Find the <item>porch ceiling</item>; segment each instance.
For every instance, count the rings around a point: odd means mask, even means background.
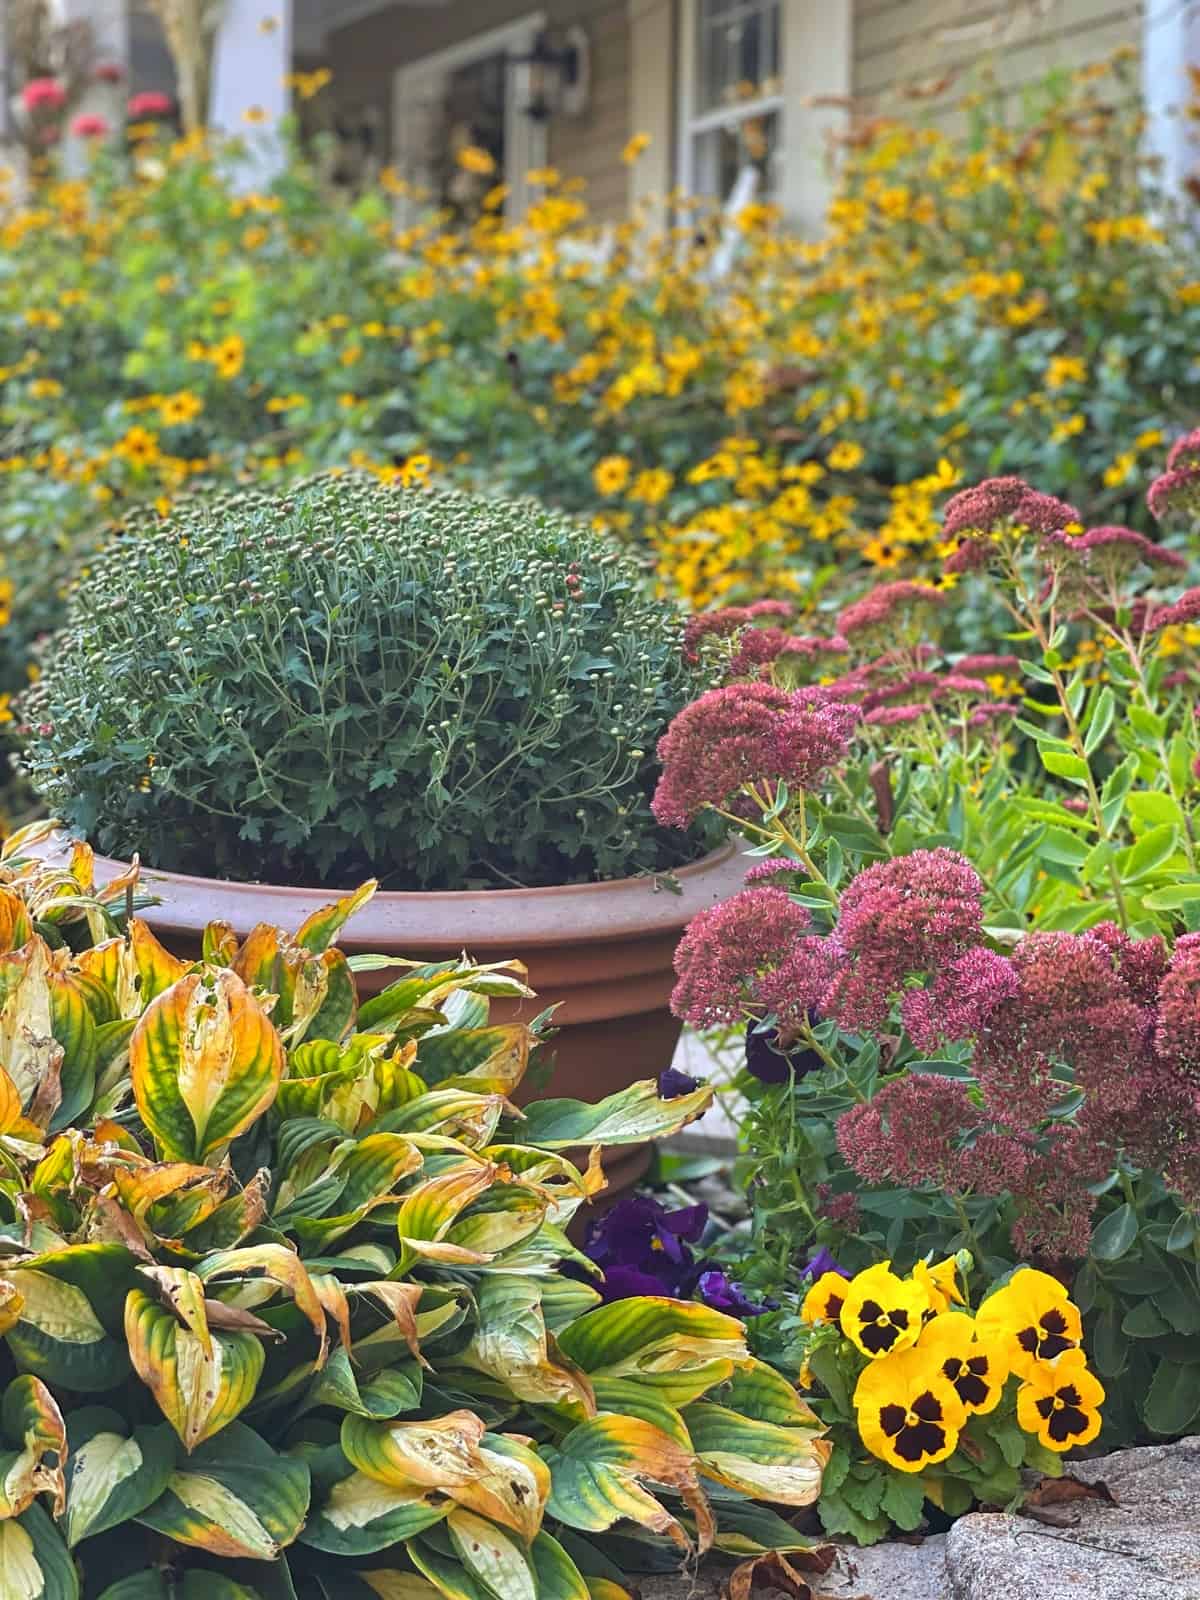
[[[452,0],[293,0],[293,49],[299,55],[318,55],[322,53],[327,35],[332,31],[378,12],[390,9],[405,10],[423,10],[448,5]]]

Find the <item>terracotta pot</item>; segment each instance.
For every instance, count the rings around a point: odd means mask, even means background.
[[[553,1073],[537,1094],[597,1100],[637,1080],[656,1076],[669,1064],[682,1027],[667,1008],[674,979],[672,956],[684,926],[703,908],[729,897],[742,887],[746,863],[740,847],[731,842],[674,874],[682,892],[675,893],[646,877],[543,888],[437,892],[381,892],[344,927],[337,943],[347,954],[374,953],[423,960],[447,959],[465,951],[480,962],[516,957],[526,964],[536,999],[524,1002],[492,1001],[496,1020],[529,1020],[548,1005],[558,1004]],[[143,868],[141,884],[161,901],[142,914],[172,951],[184,956],[199,955],[202,930],[210,920],[227,921],[240,936],[260,922],[294,930],[311,912],[328,903],[337,891],[209,879]],[[649,1165],[649,1149],[618,1149],[604,1163],[610,1180],[605,1199],[635,1183]],[[394,970],[356,974],[361,994],[373,995],[396,978]],[[101,884],[127,869],[123,863],[97,856],[96,879]],[[49,841],[36,852],[53,858],[64,852],[61,841]]]

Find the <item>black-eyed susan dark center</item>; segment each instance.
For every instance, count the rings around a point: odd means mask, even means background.
[[[942,1372],[953,1385],[964,1404],[970,1407],[980,1407],[987,1401],[989,1394],[988,1378],[990,1363],[986,1354],[968,1358],[950,1357],[943,1363]]]
[[[1047,1432],[1055,1442],[1061,1444],[1088,1431],[1090,1420],[1083,1407],[1082,1397],[1074,1384],[1067,1384],[1053,1394],[1037,1400],[1036,1405],[1038,1411],[1047,1423]]]
[[[1044,1312],[1035,1323],[1021,1329],[1017,1335],[1017,1340],[1022,1349],[1034,1359],[1052,1361],[1066,1351],[1077,1347],[1077,1341],[1069,1336],[1067,1320],[1062,1311],[1055,1307]]]
[[[873,1300],[865,1300],[860,1309],[861,1332],[860,1337],[863,1348],[872,1355],[889,1352],[909,1326],[909,1313],[903,1308],[888,1309]]]
[[[907,1410],[903,1405],[892,1403],[886,1404],[880,1408],[880,1426],[883,1433],[893,1441],[893,1451],[899,1459],[912,1463],[936,1455],[944,1448],[947,1438],[941,1403],[934,1394],[926,1391],[915,1398]]]

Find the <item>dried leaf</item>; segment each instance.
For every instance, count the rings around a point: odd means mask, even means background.
[[[803,1573],[822,1575],[830,1569],[836,1556],[835,1547],[826,1545],[786,1556],[777,1551],[770,1551],[740,1564],[726,1579],[722,1592],[722,1600],[750,1600],[750,1596],[757,1591],[781,1593],[797,1600],[820,1600]]]

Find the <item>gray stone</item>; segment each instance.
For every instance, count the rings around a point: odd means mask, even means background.
[[[1104,1482],[1117,1502],[1081,1501],[1061,1509],[1073,1518],[1070,1527],[1043,1526],[1028,1517],[977,1513],[957,1521],[947,1538],[946,1561],[952,1600],[1143,1600],[1200,1600],[1200,1436],[1174,1444],[1125,1450],[1088,1462],[1072,1463],[1067,1470],[1085,1482]]]
[[[1199,1435],[1170,1445],[1142,1447],[1067,1466],[1070,1475],[1088,1483],[1104,1482],[1116,1503],[1079,1500],[1047,1512],[1069,1524],[1051,1527],[1028,1516],[981,1513],[961,1518],[948,1533],[916,1543],[886,1542],[866,1550],[840,1544],[837,1561],[826,1577],[812,1581],[819,1600],[1012,1600],[1200,1600],[1200,1439]],[[728,1563],[707,1562],[697,1576],[640,1579],[643,1600],[717,1600]]]

